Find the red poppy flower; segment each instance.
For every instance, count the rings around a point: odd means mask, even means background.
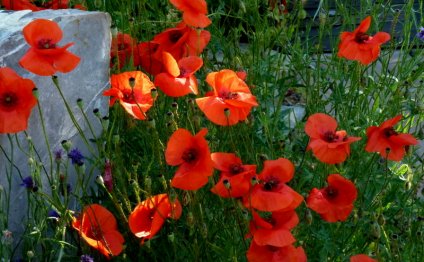
[[[37,101],[32,92],[36,85],[29,79],[21,78],[15,71],[7,67],[0,68],[0,133],[16,133],[27,129],[28,122],[32,109],[37,103]]]
[[[32,1],[28,0],[2,0],[1,3],[3,7],[7,10],[27,10],[38,11],[42,9],[42,8],[37,7]]]
[[[209,120],[218,125],[222,125],[224,126],[237,124],[239,121],[243,121],[247,118],[253,106],[258,106],[255,96],[252,95],[246,83],[238,77],[234,71],[228,70],[222,70],[218,72],[208,73],[206,81],[213,89],[209,96],[196,99],[196,102],[200,109],[206,116]]]
[[[118,99],[122,107],[131,115],[135,118],[141,120],[146,119],[146,113],[152,106],[154,101],[151,95],[151,90],[155,88],[153,84],[148,77],[148,76],[140,71],[131,71],[111,76],[111,88],[103,92],[103,96],[111,96],[110,102],[110,106],[113,106],[117,99]]]
[[[65,9],[69,8],[69,0],[51,0],[53,1],[46,2],[41,6],[45,8],[48,9]]]
[[[194,73],[201,68],[203,64],[203,60],[200,58],[195,56],[191,56],[180,59],[178,62],[173,58],[171,54],[167,52],[163,52],[163,63],[165,67],[166,72],[156,75],[154,84],[160,88],[165,94],[169,96],[176,97],[184,96],[190,93],[197,94],[198,92],[197,80]]]
[[[176,198],[172,203],[167,194],[160,194],[151,197],[142,202],[137,205],[130,215],[128,221],[131,232],[137,237],[142,239],[142,244],[145,239],[150,239],[158,233],[167,218],[178,219],[180,218],[182,212],[182,208],[180,202]]]
[[[111,49],[111,56],[110,67],[114,67],[112,66],[117,65],[120,70],[124,65],[128,63],[132,60],[133,66],[135,67],[140,65],[138,50],[136,41],[128,34],[119,33],[114,37],[112,38]]]
[[[197,30],[187,26],[184,22],[180,22],[175,28],[170,28],[159,34],[154,37],[152,42],[159,44],[159,49],[157,55],[161,56],[162,54],[163,51],[170,53],[177,61],[186,56],[197,56],[201,54],[206,46],[209,42],[211,36],[209,32],[205,30]],[[161,57],[157,58],[162,59]]]
[[[394,130],[393,126],[397,124],[403,116],[399,115],[395,117],[384,122],[379,126],[372,126],[367,129],[367,134],[368,140],[365,149],[368,152],[379,152],[381,156],[390,160],[396,161],[400,161],[404,156],[406,152],[405,147],[418,144],[418,142],[412,135],[399,133]]]
[[[147,41],[149,42],[143,42],[137,45],[138,51],[139,59],[141,67],[148,73],[155,76],[163,71],[162,57],[160,53],[161,52],[162,52],[159,47],[161,45],[152,41]]]
[[[336,131],[337,127],[337,121],[331,116],[321,113],[317,113],[310,116],[306,122],[305,129],[306,134],[310,137],[310,141],[306,150],[312,150],[313,154],[322,162],[329,164],[334,164],[343,162],[350,153],[350,144],[361,139],[360,137],[348,137],[346,131],[342,130],[340,131]]]
[[[368,256],[364,254],[357,254],[359,255],[355,255],[351,257],[350,258],[350,262],[378,262],[377,260],[373,259]]]
[[[189,0],[170,0],[171,4],[172,4],[179,10],[183,12],[183,20],[186,24],[191,26],[196,27],[204,28],[211,24],[211,20],[206,16],[208,12],[207,9],[207,5],[205,0],[199,0],[195,1]]]
[[[291,188],[284,183],[286,183],[291,180],[294,174],[294,166],[288,159],[282,158],[275,160],[266,160],[264,163],[264,167],[262,171],[258,176],[258,183],[253,188],[250,195],[244,198],[244,205],[249,208],[254,208],[261,211],[279,211],[295,209],[303,201],[303,197]]]
[[[250,262],[306,262],[307,258],[305,253],[302,247],[297,247],[297,248],[292,245],[282,247],[278,247],[267,245],[262,246],[258,245],[255,241],[252,241],[248,251],[247,252],[247,260]]]
[[[185,190],[196,190],[205,185],[208,181],[208,177],[212,175],[213,171],[213,166],[207,141],[204,137],[207,133],[207,129],[205,127],[194,136],[187,130],[182,128],[177,129],[169,139],[165,153],[165,157],[167,164],[174,166],[179,166],[171,182],[173,187]]]
[[[385,43],[390,40],[390,34],[383,32],[378,32],[376,35],[372,36],[367,35],[366,32],[369,28],[371,21],[371,17],[369,16],[364,19],[356,29],[352,32],[343,32],[341,35],[341,41],[339,47],[338,56],[343,57],[349,60],[355,60],[361,62],[364,66],[369,64],[377,59],[380,53],[380,45]]]
[[[294,210],[290,210],[288,211],[279,211],[273,212],[271,217],[267,219],[262,218],[259,214],[254,211],[252,212],[253,218],[249,225],[250,233],[253,237],[254,242],[260,246],[269,245],[276,247],[280,247],[287,246],[293,244],[296,240],[290,231],[293,228],[298,224],[299,220],[298,216]]]
[[[23,32],[25,38],[28,44],[31,46],[27,53],[23,56],[19,62],[20,65],[27,70],[35,74],[42,76],[49,76],[54,74],[58,71],[64,73],[72,71],[80,62],[80,58],[66,50],[68,48],[73,45],[73,43],[69,43],[62,47],[58,47],[57,44],[62,38],[62,31],[56,22],[44,19],[36,19],[24,27]]]
[[[92,204],[84,208],[83,212],[78,218],[74,218],[72,224],[73,228],[78,231],[81,237],[85,240],[87,244],[96,249],[107,257],[119,255],[123,249],[124,238],[117,229],[117,223],[115,218],[112,213],[102,206],[97,204]]]
[[[321,218],[329,222],[345,221],[353,209],[353,203],[356,199],[357,195],[357,190],[354,184],[349,180],[338,174],[332,174],[327,177],[328,186],[321,189],[313,188],[307,199],[307,206],[311,209],[320,214]]]
[[[214,168],[221,171],[220,180],[216,184],[211,190],[214,193],[222,197],[227,198],[232,197],[236,198],[246,195],[251,187],[251,179],[255,176],[256,172],[256,165],[243,165],[241,159],[232,153],[224,153],[219,152],[215,153],[212,153],[211,156],[213,163]]]

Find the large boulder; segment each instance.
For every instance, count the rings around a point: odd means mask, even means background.
[[[15,241],[25,226],[27,207],[27,193],[25,188],[20,185],[24,177],[34,173],[37,168],[31,167],[28,162],[30,158],[42,164],[42,168],[38,168],[41,182],[40,190],[49,194],[50,186],[47,176],[58,176],[50,173],[50,163],[49,152],[61,148],[61,141],[66,140],[72,141],[73,145],[89,156],[86,144],[82,142],[79,132],[71,120],[63,102],[50,77],[37,76],[20,67],[18,62],[29,48],[23,37],[22,31],[23,27],[33,20],[39,18],[49,19],[57,22],[63,31],[63,38],[58,46],[71,42],[75,44],[67,50],[82,58],[77,68],[67,74],[57,73],[58,80],[65,97],[71,108],[76,119],[85,135],[89,139],[93,137],[76,102],[79,97],[84,101],[83,109],[88,117],[97,137],[102,130],[99,119],[92,113],[93,109],[98,108],[101,115],[107,114],[108,106],[108,99],[102,96],[103,90],[108,86],[109,78],[109,66],[111,37],[110,28],[111,20],[108,14],[100,12],[89,12],[77,10],[47,10],[36,12],[27,10],[18,12],[0,11],[0,67],[12,67],[20,76],[33,80],[39,91],[39,100],[43,113],[50,149],[46,145],[40,117],[37,107],[33,109],[27,131],[35,148],[30,155],[28,139],[24,132],[8,135],[0,135],[0,184],[3,189],[0,196],[0,204],[1,212],[6,213],[6,201],[10,203],[7,228],[3,228],[3,220],[0,226],[0,231],[9,230],[15,235]],[[75,181],[75,177],[70,176],[69,182]],[[11,198],[5,198],[9,193]]]

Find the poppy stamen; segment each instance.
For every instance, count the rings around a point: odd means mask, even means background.
[[[42,39],[38,41],[38,48],[41,49],[52,49],[56,48],[56,44],[54,43],[52,43],[52,39]]]
[[[358,43],[363,43],[369,40],[370,40],[370,36],[364,33],[358,33],[355,37],[355,41]]]
[[[244,171],[244,169],[242,165],[240,164],[232,164],[230,167],[230,173],[233,174],[238,174]]]
[[[325,190],[324,192],[326,197],[326,198],[331,199],[335,199],[338,195],[338,190],[330,186],[328,186]]]
[[[190,163],[196,160],[197,158],[197,150],[193,148],[191,148],[184,151],[182,158],[185,162]]]
[[[16,94],[15,93],[7,92],[0,97],[0,106],[7,108],[12,108],[18,104],[18,98]]]
[[[388,138],[394,135],[398,135],[398,134],[394,129],[393,127],[388,127],[384,129],[383,132],[384,136],[387,138]]]
[[[271,191],[276,188],[279,184],[279,180],[273,177],[269,179],[264,183],[263,189],[264,187],[265,191]]]
[[[177,43],[182,36],[182,33],[179,31],[174,31],[176,32],[171,32],[169,35],[169,40],[173,43]]]

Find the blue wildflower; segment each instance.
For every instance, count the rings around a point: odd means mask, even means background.
[[[87,255],[82,255],[80,258],[80,262],[94,262],[94,260],[91,256]]]
[[[417,33],[417,37],[421,40],[424,41],[424,27],[420,27],[420,31]]]
[[[63,155],[64,151],[60,148],[57,149],[53,151],[53,152],[55,159],[56,162],[59,163],[62,161],[63,157]]]
[[[83,159],[84,161],[84,156],[82,154],[79,150],[80,149],[74,148],[68,153],[68,157],[71,159],[72,163],[72,164],[76,164],[80,166],[82,166],[84,164]]]
[[[48,215],[48,218],[56,219],[56,220],[60,218],[60,216],[58,212],[52,209],[52,210],[49,211],[47,217]]]
[[[25,187],[25,188],[34,192],[35,192],[39,189],[38,188],[35,184],[32,177],[30,176],[23,178],[21,185],[20,183],[20,185]]]

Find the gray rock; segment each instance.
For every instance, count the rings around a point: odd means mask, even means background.
[[[37,12],[31,12],[26,10],[16,12],[0,11],[0,67],[8,66],[12,68],[22,77],[32,79],[35,83],[39,91],[39,100],[43,112],[47,136],[51,147],[47,148],[44,137],[37,107],[33,108],[27,131],[33,143],[39,157],[35,156],[36,160],[42,163],[47,172],[38,166],[42,183],[40,190],[48,193],[50,188],[46,175],[50,170],[49,152],[61,147],[61,140],[69,140],[86,155],[90,157],[85,143],[83,143],[77,129],[71,120],[62,100],[53,84],[51,77],[43,77],[32,74],[19,66],[18,61],[25,54],[29,47],[23,38],[22,30],[25,25],[37,18],[51,19],[57,22],[63,31],[63,38],[58,46],[71,42],[75,44],[67,50],[81,57],[81,61],[77,68],[67,74],[57,73],[58,79],[62,90],[74,114],[76,119],[87,138],[93,138],[75,101],[81,97],[84,102],[84,110],[94,128],[96,135],[99,135],[102,129],[99,121],[92,112],[94,108],[99,108],[101,115],[106,115],[108,108],[108,99],[101,94],[109,84],[109,65],[111,36],[110,29],[110,16],[106,13],[75,10],[48,10]],[[25,134],[21,132],[15,135],[0,135],[0,184],[4,190],[0,195],[0,212],[6,212],[6,202],[10,203],[8,227],[3,229],[3,220],[0,226],[0,233],[7,229],[18,235],[24,228],[27,206],[27,191],[21,186],[22,178],[27,176],[36,169],[28,164],[28,142]],[[13,155],[13,167],[9,161]],[[4,197],[10,193],[10,200]],[[23,150],[18,149],[18,141]],[[75,181],[75,176],[69,181]]]

